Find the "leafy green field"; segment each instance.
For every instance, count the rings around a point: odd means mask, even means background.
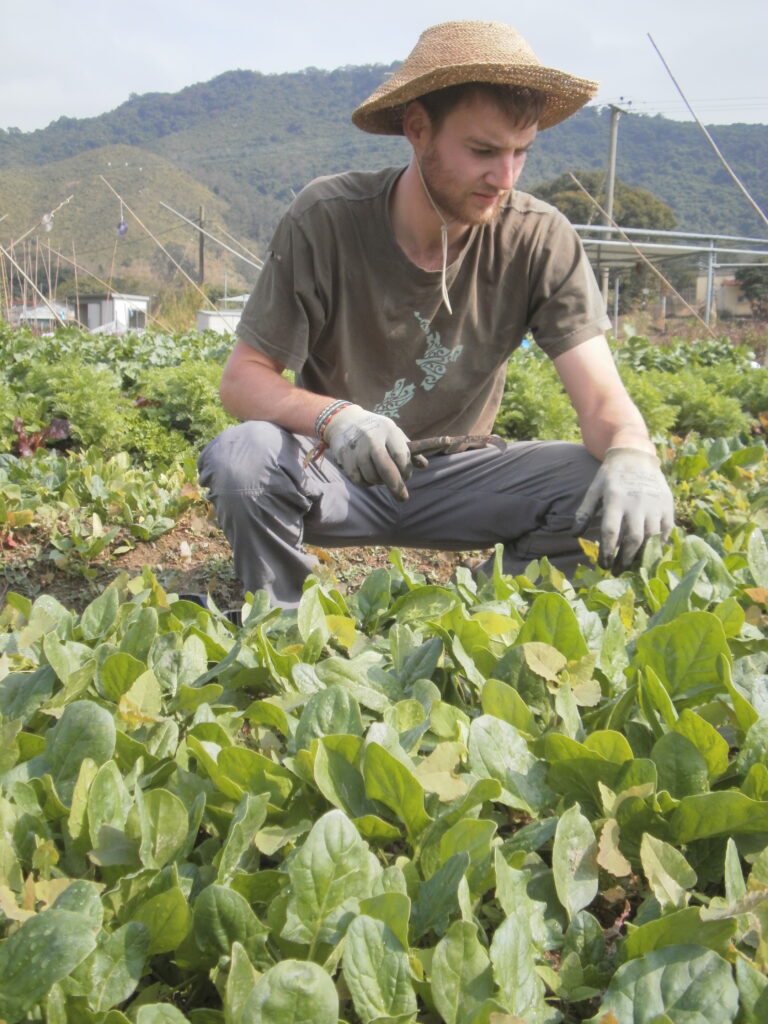
[[[311,577],[297,612],[270,609],[259,594],[244,601],[242,626],[164,590],[151,570],[119,578],[79,613],[46,596],[8,595],[0,616],[0,1015],[4,1021],[271,1024],[361,1022],[679,1024],[762,1024],[768,1017],[768,478],[763,435],[767,373],[724,341],[658,348],[636,339],[616,350],[622,371],[657,434],[681,524],[665,549],[650,543],[638,568],[615,579],[592,564],[570,582],[543,560],[518,577],[474,578],[462,568],[451,586],[430,585],[407,569],[397,551],[353,593],[342,594],[332,581]],[[2,336],[0,530],[6,541],[30,531],[82,540],[119,528],[102,553],[134,527],[159,530],[189,500],[194,451],[213,428],[202,381],[219,358],[212,337],[94,341],[67,335],[40,342],[11,333]],[[514,358],[500,427],[512,437],[538,433],[561,408],[547,363],[525,352]],[[65,418],[69,436],[59,447],[98,446],[98,453],[13,455],[19,417],[27,436]],[[114,426],[98,440],[95,434],[112,409]],[[89,564],[73,539],[70,564]],[[572,428],[562,407],[561,437]]]

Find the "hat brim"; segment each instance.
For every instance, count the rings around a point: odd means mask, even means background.
[[[395,135],[403,135],[403,117],[406,104],[436,90],[459,84],[471,82],[513,85],[534,88],[546,94],[547,100],[538,122],[539,129],[549,128],[567,119],[593,98],[597,91],[598,83],[575,77],[564,72],[537,64],[506,66],[495,63],[474,63],[437,69],[398,84],[398,70],[388,79],[362,104],[352,112],[352,121],[357,127],[369,133]]]

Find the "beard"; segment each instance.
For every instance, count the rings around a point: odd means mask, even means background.
[[[437,151],[433,143],[425,152],[420,163],[424,183],[434,201],[447,220],[473,226],[492,224],[497,218],[509,195],[509,191],[493,192],[493,202],[484,203],[480,197],[485,196],[491,197],[489,187],[482,182],[477,182],[473,185],[461,181],[457,175],[447,167]]]

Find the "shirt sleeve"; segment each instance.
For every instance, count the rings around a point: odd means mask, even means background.
[[[318,272],[319,256],[290,210],[278,225],[258,280],[247,302],[236,330],[239,338],[279,363],[296,372],[302,369],[314,338],[318,336],[326,319],[322,285],[323,275]]]
[[[553,359],[568,350],[608,330],[611,326],[596,278],[580,239],[572,226],[562,214],[555,212],[533,267],[528,315],[529,327],[538,345]]]

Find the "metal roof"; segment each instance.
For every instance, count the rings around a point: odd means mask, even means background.
[[[628,228],[614,228],[607,225],[574,225],[593,265],[600,269],[618,271],[634,267],[642,256],[661,269],[663,263],[678,259],[697,257],[704,265],[713,267],[747,264],[768,260],[768,239],[764,239],[724,235]],[[723,262],[723,257],[728,257],[727,264]]]

